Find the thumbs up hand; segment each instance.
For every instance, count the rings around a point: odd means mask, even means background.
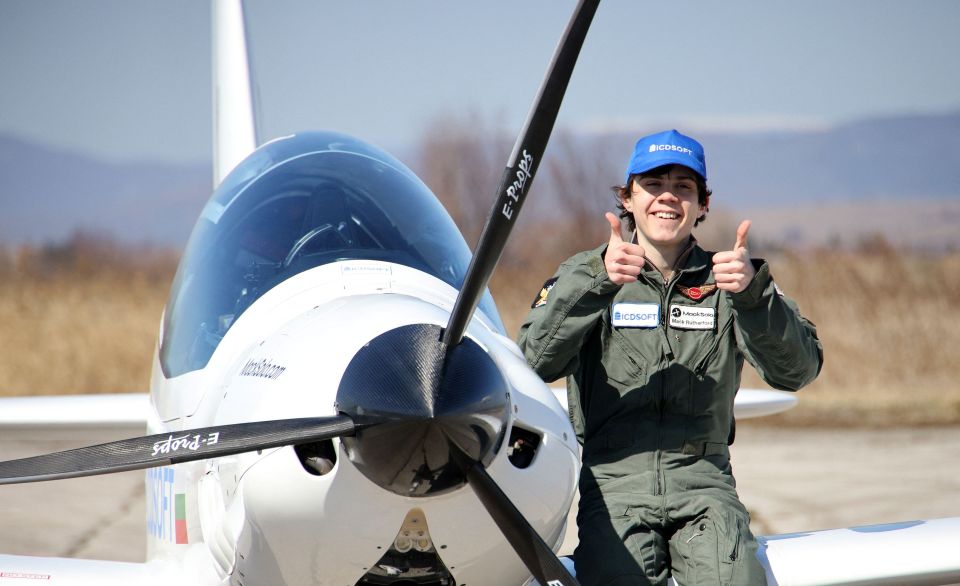
[[[607,212],[606,217],[611,227],[611,233],[609,243],[604,258],[605,267],[610,280],[619,285],[636,281],[645,262],[644,249],[639,245],[624,241],[621,236],[621,221],[614,213]]]
[[[747,248],[747,236],[751,224],[750,220],[744,220],[737,229],[736,241],[733,250],[716,253],[712,259],[714,264],[713,271],[716,281],[717,287],[722,290],[734,293],[744,291],[752,280],[755,274],[755,270],[749,256],[749,252]]]

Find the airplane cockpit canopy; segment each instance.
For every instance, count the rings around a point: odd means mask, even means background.
[[[348,136],[331,133],[306,133],[275,140],[262,146],[229,174],[207,203],[193,231],[173,283],[165,315],[160,350],[161,367],[168,378],[203,368],[232,324],[257,299],[282,281],[311,268],[342,260],[380,260],[412,267],[460,289],[471,257],[470,250],[450,216],[429,189],[401,163],[384,152]],[[489,292],[485,292],[478,307],[501,333],[505,331]]]

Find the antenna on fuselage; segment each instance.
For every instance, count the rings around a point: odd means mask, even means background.
[[[242,0],[212,0],[212,52],[213,188],[217,187],[228,173],[259,145],[250,62],[248,56],[246,26]]]

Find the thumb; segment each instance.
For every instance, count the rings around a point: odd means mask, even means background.
[[[737,230],[736,242],[734,247],[734,251],[739,249],[748,247],[747,242],[748,232],[752,222],[749,220],[742,221]]]
[[[622,236],[620,219],[614,214],[608,211],[605,215],[610,225],[611,229],[610,243],[614,243],[623,242]]]

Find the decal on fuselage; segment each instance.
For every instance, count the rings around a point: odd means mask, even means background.
[[[147,469],[146,495],[147,507],[147,531],[149,535],[157,539],[178,544],[184,544],[188,543],[186,519],[186,500],[184,494],[175,492],[175,470],[172,466]]]
[[[38,580],[49,580],[53,577],[48,574],[27,573],[21,572],[12,572],[0,571],[0,579],[15,579]]]
[[[286,367],[274,364],[268,359],[249,359],[240,372],[240,376],[245,376],[266,378],[274,380],[286,371]]]

